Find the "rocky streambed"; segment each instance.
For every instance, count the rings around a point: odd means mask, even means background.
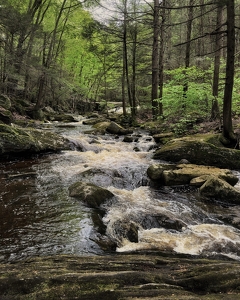
[[[0,266],[0,291],[1,299],[240,299],[239,285],[240,230],[238,173],[229,170],[239,166],[240,156],[238,151],[221,147],[216,135],[195,136],[171,141],[164,145],[159,145],[151,136],[141,133],[126,131],[109,122],[97,123],[95,132],[82,133],[82,124],[75,124],[54,128],[65,138],[60,138],[52,134],[48,135],[49,127],[44,133],[37,131],[26,131],[5,126],[1,136],[1,152],[6,158],[8,146],[18,153],[23,154],[12,136],[21,136],[21,144],[26,139],[27,145],[24,151],[32,154],[45,151],[62,152],[42,159],[30,159],[22,163],[10,162],[1,165],[1,193],[0,198],[2,222],[0,256],[2,262]],[[214,175],[214,183],[201,194],[199,191]],[[48,138],[44,144],[41,140],[43,136]],[[179,159],[185,159],[184,163],[179,164]],[[224,184],[216,190],[219,182]],[[158,145],[160,150],[154,150]]]

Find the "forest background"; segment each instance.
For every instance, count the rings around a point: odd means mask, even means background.
[[[217,120],[223,127],[223,135],[229,139],[236,139],[232,127],[232,117],[240,115],[240,79],[239,74],[240,68],[240,1],[228,0],[189,0],[181,1],[165,0],[161,1],[125,0],[111,1],[111,5],[105,1],[89,0],[1,0],[0,7],[0,91],[11,99],[13,115],[30,114],[36,118],[41,118],[43,110],[48,107],[60,112],[81,112],[84,104],[89,103],[92,108],[97,103],[103,106],[115,101],[121,103],[124,115],[130,113],[133,119],[140,118],[147,120],[151,118],[158,121],[167,120],[172,124],[172,129],[181,133],[186,129],[188,124],[200,119]]]

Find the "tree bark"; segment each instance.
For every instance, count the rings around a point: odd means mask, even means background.
[[[166,11],[165,7],[166,5],[166,0],[163,0],[161,6],[162,6],[161,11],[161,15],[162,19],[160,27],[160,41],[159,60],[159,100],[160,98],[159,107],[159,115],[163,115],[163,106],[162,102],[163,92],[163,79],[164,61],[164,51],[165,33],[165,29]]]
[[[236,139],[233,131],[232,120],[232,97],[234,78],[234,66],[235,44],[235,15],[234,0],[228,0],[226,6],[227,4],[227,52],[226,73],[225,88],[224,92],[223,115],[223,137],[231,141],[235,141]]]
[[[152,106],[152,112],[153,120],[156,120],[158,115],[158,96],[159,76],[159,0],[154,0],[154,8],[153,15],[154,13],[153,20],[153,37],[152,58],[152,92],[151,96]]]
[[[192,28],[193,16],[193,6],[194,0],[190,0],[189,3],[188,19],[187,26],[187,39],[185,57],[185,68],[186,70],[189,68],[190,64],[190,59],[191,41]],[[183,97],[186,98],[186,94],[188,90],[188,79],[186,75],[185,80],[185,82],[183,88]],[[186,104],[184,102],[183,104],[184,108]]]
[[[220,34],[216,34],[215,39],[215,49],[214,66],[213,83],[212,94],[214,98],[213,100],[211,114],[211,120],[216,120],[218,117],[220,121],[220,115],[218,102],[217,97],[218,97],[219,85],[219,74],[220,68],[221,48],[221,32]],[[222,5],[218,5],[217,10],[217,18],[216,25],[217,31],[219,31],[222,23],[223,7]]]

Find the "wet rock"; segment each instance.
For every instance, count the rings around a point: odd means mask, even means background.
[[[108,121],[104,118],[99,118],[99,117],[97,118],[91,118],[83,121],[82,123],[85,125],[95,125],[99,123],[107,122]]]
[[[98,122],[93,125],[94,132],[97,133],[104,135],[106,131],[106,129],[110,124],[110,122],[108,121],[104,121],[102,122]]]
[[[139,229],[138,225],[134,222],[129,222],[125,220],[125,223],[123,219],[123,221],[116,221],[114,224],[114,228],[115,236],[117,236],[119,240],[124,239],[126,239],[130,241],[130,242],[137,243],[138,241],[138,229]]]
[[[77,122],[79,121],[75,119],[74,116],[66,114],[53,114],[55,115],[50,115],[48,118],[49,120],[54,121],[62,122],[66,123],[71,122]]]
[[[231,149],[223,147],[219,140],[219,135],[209,134],[204,135],[198,135],[181,138],[177,139],[173,139],[156,151],[153,157],[155,159],[159,159],[167,161],[177,162],[182,159],[186,159],[192,163],[203,165],[216,166],[221,168],[240,169],[240,151],[235,149]]]
[[[232,185],[234,185],[238,182],[238,178],[231,171],[227,169],[221,169],[219,168],[206,166],[190,164],[181,164],[176,166],[176,169],[168,170],[164,170],[162,175],[165,185],[180,185],[189,184],[193,178],[194,178],[205,175],[210,175],[214,174],[214,176],[218,177],[224,180]]]
[[[172,219],[165,215],[148,215],[144,217],[144,218],[141,222],[141,226],[145,229],[157,228],[161,228],[162,227],[166,229],[171,229],[175,230],[180,231],[185,224],[179,220],[177,219]]]
[[[82,182],[76,182],[69,187],[69,195],[76,198],[81,201],[87,204],[89,207],[94,208],[98,208],[109,199],[114,197],[115,196],[111,192],[106,189],[100,187],[90,183]]]
[[[63,150],[70,149],[70,144],[67,140],[60,136],[51,132],[47,131],[30,128],[23,128],[15,126],[11,126],[3,124],[0,124],[0,154],[5,155],[16,155],[20,154],[24,155],[49,151],[53,151],[54,152]]]
[[[107,132],[112,134],[125,135],[133,133],[133,131],[129,129],[126,129],[121,126],[118,124],[114,122],[111,122],[107,128],[106,129]]]
[[[162,183],[163,185],[163,172],[167,170],[171,170],[176,168],[176,165],[172,164],[152,164],[147,170],[147,174],[151,180],[157,181],[161,184]]]
[[[223,201],[227,203],[234,203],[239,204],[240,202],[240,190],[239,190],[235,188],[225,181],[215,176],[209,176],[208,180],[200,187],[200,195],[209,198],[215,198],[215,199]]]
[[[174,133],[170,132],[165,132],[167,133],[161,133],[155,134],[154,133],[153,138],[157,144],[158,143],[164,144],[170,140],[174,137]]]
[[[128,136],[128,135],[124,137],[123,142],[130,143],[132,143],[134,141],[134,137],[132,136]]]

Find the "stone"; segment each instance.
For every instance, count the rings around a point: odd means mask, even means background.
[[[132,143],[134,141],[134,137],[132,136],[126,135],[123,140],[123,142],[130,143]]]
[[[201,196],[203,196],[209,198],[213,198],[217,200],[220,200],[227,203],[239,204],[240,202],[240,190],[239,190],[235,188],[225,181],[215,176],[209,176],[208,180],[200,187],[199,191]]]
[[[235,149],[226,148],[220,143],[219,139],[219,135],[210,134],[202,135],[189,136],[184,138],[174,139],[170,141],[155,152],[152,158],[172,162],[177,162],[182,159],[186,159],[192,163],[199,164],[199,165],[216,166],[220,168],[240,169],[240,151]]]
[[[96,255],[75,256],[71,255],[58,255],[50,257],[34,257],[26,261],[22,261],[0,265],[0,293],[2,299],[79,299],[83,300],[132,299],[145,300],[149,299],[192,300],[206,299],[211,300],[237,300],[240,296],[240,265],[238,261],[205,259],[186,257],[170,256],[160,253]]]
[[[47,151],[51,152],[55,152],[63,150],[70,150],[70,143],[65,139],[59,135],[47,131],[31,128],[22,128],[18,126],[11,126],[4,124],[0,124],[0,154],[4,156],[13,155],[27,155],[35,153],[45,152]]]
[[[107,128],[106,129],[107,132],[112,134],[125,135],[133,133],[133,131],[129,129],[126,129],[121,126],[118,124],[114,122],[111,122]]]
[[[174,133],[170,132],[165,132],[167,133],[161,133],[155,134],[153,135],[153,139],[154,139],[156,143],[160,143],[164,144],[174,137]]]
[[[181,185],[190,184],[194,185],[193,179],[201,176],[205,176],[214,175],[226,181],[230,184],[234,186],[238,181],[238,177],[233,174],[231,170],[227,169],[222,169],[215,167],[199,165],[192,164],[186,163],[188,164],[177,164],[179,165],[171,164],[167,164],[161,163],[163,164],[154,164],[150,166],[147,170],[147,174],[151,180],[158,182],[159,184],[168,185]]]
[[[114,197],[114,194],[109,191],[108,190],[95,185],[96,184],[94,184],[81,181],[73,184],[68,188],[70,197],[74,197],[88,205],[89,207],[94,208],[98,208],[103,204],[109,199]]]
[[[197,177],[193,178],[190,182],[190,185],[198,187],[202,186],[208,179],[210,175],[204,175]]]
[[[166,170],[171,170],[176,168],[176,165],[174,164],[153,164],[147,169],[147,173],[148,177],[152,180],[162,182],[163,184],[163,172]]]
[[[194,178],[205,175],[213,175],[222,179],[229,183],[229,184],[234,185],[238,182],[238,178],[231,171],[227,169],[222,169],[214,167],[208,166],[199,165],[191,164],[181,164],[176,166],[176,169],[168,170],[164,170],[163,173],[163,178],[165,185],[180,185],[189,184],[193,178]]]
[[[6,124],[10,125],[12,123],[13,119],[12,113],[8,110],[3,108],[3,107],[0,106],[0,121],[1,121]]]

